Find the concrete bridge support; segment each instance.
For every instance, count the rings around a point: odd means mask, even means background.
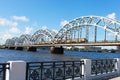
[[[6,46],[5,45],[5,49],[8,49],[10,47]]]
[[[14,47],[8,47],[8,49],[13,50],[16,48]]]
[[[54,54],[64,54],[64,48],[62,46],[58,47],[56,47],[54,46],[50,48],[51,53]]]
[[[15,50],[23,50],[23,47],[15,47]]]
[[[28,47],[27,51],[33,51],[33,52],[37,51],[37,48],[35,47],[30,46],[32,47]]]

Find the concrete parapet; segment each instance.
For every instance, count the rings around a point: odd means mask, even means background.
[[[22,61],[8,61],[9,64],[10,62],[10,69],[6,71],[6,80],[25,80],[26,70],[26,62]]]
[[[102,62],[104,61],[97,60],[99,61],[95,60],[95,64],[94,64],[93,63],[93,60],[89,59],[81,59],[82,63],[83,62],[80,68],[81,70],[80,76],[81,75],[82,75],[81,79],[74,79],[77,80],[103,80],[103,79],[107,80],[111,78],[117,76],[115,75],[120,73],[120,59],[115,59],[114,58],[112,63],[112,60],[106,63]],[[26,72],[27,70],[26,66],[26,62],[22,61],[8,61],[8,62],[10,65],[10,69],[7,69],[6,74],[6,80],[25,80],[26,76]],[[98,70],[102,69],[100,70],[105,70],[107,71],[108,68],[112,69],[116,69],[115,70],[106,72],[100,73],[102,72]],[[75,65],[73,71],[74,69],[76,73],[77,71],[76,72],[77,68]],[[97,72],[98,72],[96,75],[96,73],[94,74],[93,75],[94,70]],[[32,75],[34,77],[36,77],[36,75]],[[34,74],[34,69],[32,73],[33,74]],[[69,67],[71,66],[68,64],[66,64],[67,65],[69,65]],[[93,70],[93,64],[94,65],[94,67],[94,68]],[[117,61],[114,62],[114,60],[115,60]],[[54,70],[57,68],[55,67],[54,67],[55,69]],[[63,68],[65,65],[65,64],[64,64]],[[72,69],[71,67],[70,70]],[[111,68],[110,66],[111,64]],[[58,67],[60,67],[59,65]],[[67,71],[69,71],[68,69]],[[40,78],[38,79],[40,80]],[[79,68],[78,69],[79,71]]]
[[[120,75],[120,59],[118,58],[114,58],[118,61],[116,61],[116,65],[115,65],[118,75]]]
[[[84,80],[92,80],[91,77],[91,59],[81,59],[84,61],[84,65],[82,67],[82,75],[84,75]]]

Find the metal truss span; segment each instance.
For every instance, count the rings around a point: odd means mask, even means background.
[[[64,25],[62,29],[61,28],[56,36],[55,35],[54,41],[58,42],[59,44],[59,41],[63,41],[70,42],[69,40],[74,40],[71,42],[74,42],[78,40],[82,42],[82,41],[87,42],[97,42],[101,41],[104,42],[111,41],[109,40],[116,42],[114,41],[118,41],[118,38],[120,34],[120,23],[119,21],[104,17],[96,16],[82,16],[82,17],[74,19],[66,24],[67,25]],[[112,36],[112,38],[109,37]],[[100,40],[99,38],[100,36]]]
[[[45,29],[41,29],[37,31],[32,35],[31,40],[33,41],[31,42],[37,43],[42,42],[46,42],[50,41],[51,42],[54,38],[54,37],[57,33],[51,30]]]
[[[18,37],[14,37],[11,39],[7,39],[5,43],[5,45],[10,46],[11,46],[15,45],[19,38]]]
[[[18,39],[18,37],[14,37],[11,39],[7,39],[5,43],[5,45],[11,46],[15,46],[22,45],[30,44],[31,40],[30,42],[31,36],[27,34],[23,34],[25,35],[21,35]]]
[[[29,45],[37,43],[42,43],[42,44],[47,42],[48,43],[49,42],[50,44],[52,40],[53,42],[54,36],[58,33],[56,31],[52,30],[45,29],[41,29],[37,31],[32,35],[33,36],[26,34],[21,35],[18,39],[18,37],[14,37],[11,39],[7,39],[5,43],[6,46],[16,46]]]
[[[19,38],[15,37],[11,39],[7,39],[5,45],[11,46],[28,45],[45,45],[50,46],[52,44],[57,45],[59,44],[61,46],[60,44],[71,45],[75,45],[77,44],[82,45],[86,44],[87,45],[91,45],[91,43],[94,43],[96,45],[101,45],[101,43],[107,43],[102,45],[109,45],[108,43],[113,43],[111,44],[119,45],[120,39],[120,21],[119,21],[105,17],[97,16],[83,16],[72,20],[63,26],[61,27],[63,28],[56,32],[53,30],[44,29],[40,29],[33,34],[32,36],[27,34],[21,35]]]
[[[24,45],[29,44],[31,43],[31,35],[26,34],[22,34],[24,35],[21,35],[17,41],[16,45],[23,45],[26,44]]]

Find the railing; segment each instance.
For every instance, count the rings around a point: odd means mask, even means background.
[[[0,63],[0,80],[5,80],[6,78],[6,70],[9,69],[9,63]]]
[[[62,80],[69,79],[82,78],[83,74],[82,76],[82,65],[84,65],[84,62],[82,61],[56,61],[54,62],[31,62],[27,63],[27,69],[26,76],[26,80]]]
[[[109,73],[117,71],[116,70],[116,64],[117,60],[115,59],[101,59],[103,60],[99,59],[101,60],[92,60],[91,65],[91,74],[94,75],[98,75],[105,74]]]
[[[103,80],[107,80],[120,75],[120,59],[116,58],[118,59],[100,59],[96,60],[86,59],[82,59],[79,61],[55,61],[49,62],[51,61],[43,62],[34,62],[16,61],[9,61],[9,63],[4,63],[0,64],[0,80],[96,80],[98,79]],[[10,70],[7,70],[8,69]]]

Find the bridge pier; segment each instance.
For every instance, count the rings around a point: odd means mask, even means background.
[[[8,49],[10,47],[6,46],[5,45],[5,49]]]
[[[13,50],[16,48],[14,47],[8,47],[8,49]]]
[[[35,47],[30,46],[32,47],[28,47],[27,51],[31,51],[36,52],[37,50],[37,48]]]
[[[50,48],[51,53],[54,54],[64,54],[64,48],[62,46],[58,47],[56,47],[54,46]]]
[[[23,47],[15,47],[15,50],[23,50]]]

